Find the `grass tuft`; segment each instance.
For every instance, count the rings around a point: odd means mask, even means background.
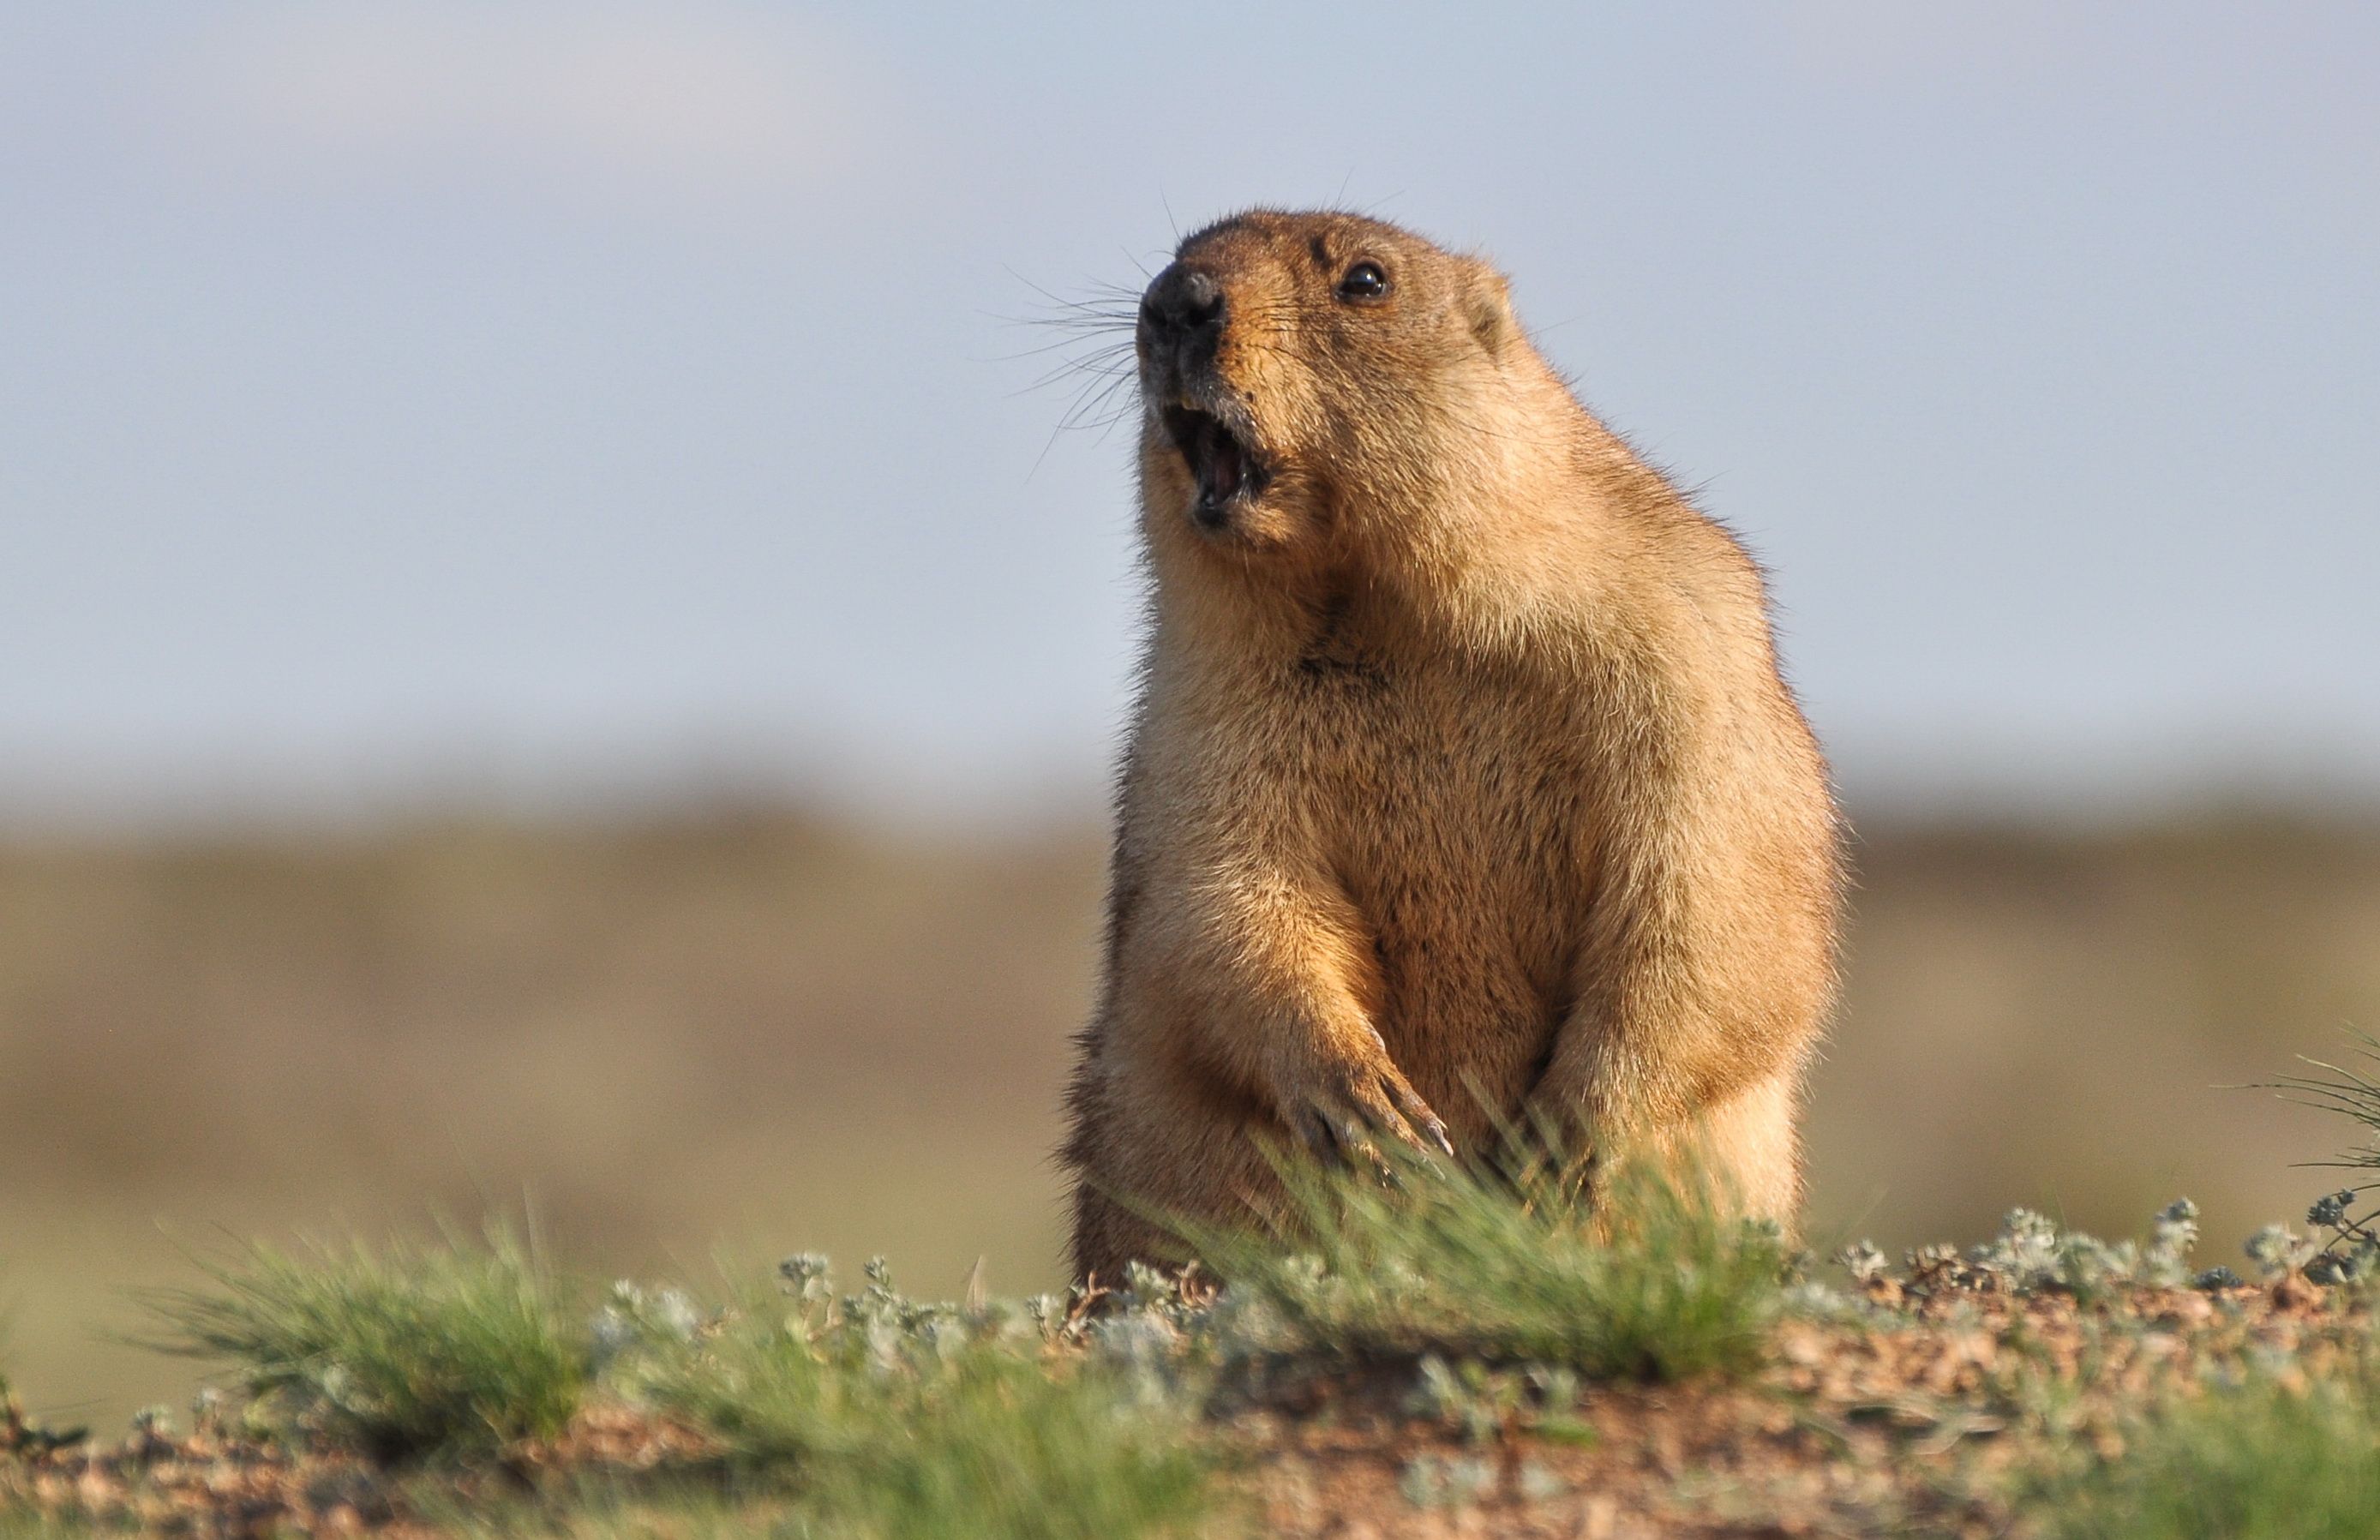
[[[1126,1366],[1077,1348],[1056,1348],[1021,1315],[907,1302],[878,1270],[865,1292],[834,1298],[819,1272],[795,1272],[784,1291],[747,1300],[703,1337],[661,1352],[638,1379],[640,1395],[712,1432],[748,1473],[783,1481],[826,1534],[896,1537],[900,1540],[1136,1537],[1192,1533],[1210,1511],[1210,1455],[1196,1433],[1192,1399],[1165,1396]]]
[[[1240,1292],[1279,1317],[1293,1350],[1364,1360],[1431,1357],[1562,1366],[1593,1378],[1665,1380],[1754,1368],[1779,1305],[1785,1251],[1774,1227],[1723,1218],[1711,1204],[1641,1168],[1622,1169],[1598,1182],[1591,1203],[1553,1161],[1518,1161],[1519,1175],[1396,1152],[1388,1183],[1373,1172],[1284,1164],[1289,1244],[1273,1233],[1189,1231],[1192,1240]]]
[[[821,1485],[821,1507],[862,1534],[901,1540],[1076,1540],[1203,1533],[1210,1461],[1194,1447],[1183,1420],[1132,1404],[1113,1376],[1091,1364],[1059,1370],[1002,1354],[981,1354],[963,1364],[880,1429],[867,1460],[840,1462]]]
[[[2380,1037],[2350,1028],[2354,1058],[2362,1067],[2304,1058],[2303,1062],[2326,1073],[2289,1077],[2266,1085],[2301,1104],[2345,1116],[2363,1129],[2364,1142],[2332,1159],[2310,1164],[2370,1175],[2380,1172],[2380,1081],[2373,1077],[2380,1061]],[[2285,1266],[2303,1266],[2309,1278],[2318,1282],[2354,1284],[2366,1292],[2380,1282],[2380,1210],[2370,1198],[2380,1178],[2360,1181],[2322,1195],[2307,1209],[2306,1221],[2328,1236],[2312,1243],[2312,1256],[2286,1256]],[[2296,1239],[2279,1226],[2259,1233],[2267,1252],[2277,1251]]]
[[[0,1508],[0,1540],[82,1540],[104,1532],[87,1518],[74,1513],[49,1512],[21,1508]]]
[[[251,1392],[279,1406],[310,1433],[382,1459],[491,1452],[516,1440],[559,1433],[577,1407],[588,1378],[588,1346],[561,1286],[525,1243],[495,1227],[481,1244],[449,1237],[431,1245],[310,1245],[294,1255],[253,1244],[230,1260],[203,1264],[212,1286],[157,1292],[147,1303],[165,1328],[162,1348],[233,1365]]]
[[[2380,1435],[2369,1393],[2330,1382],[2295,1388],[2261,1377],[2238,1388],[2209,1390],[2140,1429],[2124,1457],[2097,1466],[2051,1495],[2040,1507],[2057,1540],[2192,1540],[2215,1534],[2229,1540],[2363,1540],[2374,1533],[2375,1503],[2380,1503]]]

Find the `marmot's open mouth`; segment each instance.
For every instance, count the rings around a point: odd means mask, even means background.
[[[1172,406],[1164,408],[1161,420],[1198,487],[1198,499],[1195,513],[1202,522],[1220,525],[1232,500],[1260,491],[1269,475],[1253,452],[1215,416],[1188,406]]]

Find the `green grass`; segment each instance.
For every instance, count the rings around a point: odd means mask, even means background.
[[[856,1533],[893,1540],[1102,1540],[1106,1537],[1211,1533],[1202,1521],[1215,1504],[1207,1481],[1211,1462],[1181,1416],[1134,1406],[1110,1372],[1084,1364],[1052,1373],[1042,1365],[998,1355],[983,1355],[953,1370],[946,1381],[900,1409],[898,1418],[880,1425],[864,1458],[839,1462],[820,1486],[821,1510]]]
[[[491,1452],[518,1439],[558,1433],[577,1406],[588,1381],[589,1347],[564,1285],[508,1230],[492,1229],[484,1245],[453,1237],[431,1245],[315,1246],[294,1255],[254,1244],[230,1259],[203,1264],[212,1287],[161,1291],[148,1302],[165,1330],[159,1346],[235,1366],[248,1388],[319,1436],[384,1459]]]
[[[2361,1540],[2372,1534],[2380,1513],[2380,1436],[2369,1390],[2329,1382],[2295,1389],[2263,1378],[2237,1389],[2211,1389],[2138,1429],[2123,1457],[2095,1467],[2045,1497],[2040,1509],[2058,1540]]]
[[[1196,1395],[1174,1394],[1091,1350],[1056,1343],[1013,1309],[965,1310],[903,1300],[879,1274],[865,1292],[835,1300],[817,1276],[793,1281],[785,1293],[750,1297],[705,1337],[660,1351],[636,1380],[643,1396],[716,1435],[747,1475],[777,1479],[801,1495],[801,1508],[827,1534],[924,1540],[1127,1537],[1198,1533],[1216,1506],[1208,1477],[1215,1461],[1196,1426]]]
[[[19,1509],[0,1509],[0,1540],[82,1540],[100,1532],[89,1521],[75,1515],[46,1514]]]
[[[1279,1316],[1295,1350],[1367,1360],[1424,1356],[1563,1366],[1593,1378],[1667,1380],[1753,1368],[1779,1304],[1784,1249],[1772,1228],[1728,1219],[1683,1189],[1638,1168],[1620,1170],[1598,1183],[1592,1205],[1551,1160],[1521,1161],[1517,1176],[1400,1153],[1390,1157],[1395,1181],[1383,1183],[1374,1172],[1284,1165],[1290,1243],[1261,1233],[1229,1234],[1191,1227],[1190,1237],[1233,1284]]]

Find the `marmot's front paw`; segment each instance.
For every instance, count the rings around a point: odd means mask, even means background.
[[[1313,1075],[1286,1089],[1280,1101],[1283,1119],[1311,1151],[1326,1159],[1360,1160],[1380,1170],[1387,1166],[1373,1140],[1381,1133],[1417,1149],[1455,1155],[1445,1124],[1387,1057],[1384,1047],[1376,1061],[1317,1064]]]

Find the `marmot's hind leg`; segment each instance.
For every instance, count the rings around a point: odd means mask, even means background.
[[[1283,1137],[1268,1121],[1257,1122],[1191,1087],[1176,1085],[1132,1086],[1130,1117],[1090,1110],[1068,1151],[1077,1175],[1072,1260],[1077,1279],[1095,1272],[1101,1283],[1119,1283],[1132,1260],[1171,1270],[1193,1259],[1196,1249],[1167,1222],[1176,1219],[1200,1225],[1243,1228],[1257,1227],[1280,1195],[1280,1179],[1266,1155],[1264,1140]]]
[[[1161,1267],[1178,1266],[1187,1258],[1187,1250],[1179,1238],[1106,1194],[1084,1187],[1075,1194],[1072,1251],[1073,1277],[1111,1288],[1122,1286],[1128,1264],[1136,1261]]]
[[[1789,1070],[1756,1082],[1703,1110],[1682,1127],[1657,1141],[1658,1153],[1682,1178],[1699,1175],[1710,1183],[1712,1200],[1725,1212],[1776,1220],[1791,1235],[1802,1196],[1802,1161],[1795,1125],[1800,1101],[1800,1073]]]

